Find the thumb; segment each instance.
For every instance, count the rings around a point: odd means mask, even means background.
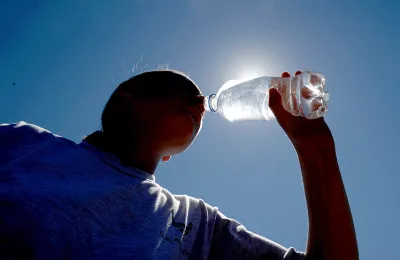
[[[282,99],[280,93],[275,89],[273,88],[269,90],[269,106],[274,114],[277,115],[281,114],[284,109],[282,105]]]
[[[275,89],[270,89],[269,94],[269,106],[276,118],[279,124],[284,130],[286,132],[287,127],[290,126],[290,123],[292,116],[288,111],[286,111],[282,104],[282,98],[279,92]]]

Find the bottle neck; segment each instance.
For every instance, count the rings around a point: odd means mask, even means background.
[[[204,98],[204,107],[206,111],[211,112],[217,112],[217,101],[216,94],[212,94]]]

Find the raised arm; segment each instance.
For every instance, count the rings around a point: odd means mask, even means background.
[[[309,120],[293,116],[283,108],[281,97],[278,92],[272,89],[270,92],[270,97],[269,104],[282,128],[288,136],[297,152],[300,163],[307,203],[309,222],[309,230],[306,253],[307,260],[321,259],[326,260],[336,259],[347,260],[354,260],[358,259],[358,251],[356,237],[351,213],[341,175],[336,156],[334,140],[329,128],[323,118]],[[284,73],[281,77],[288,77],[290,73]]]

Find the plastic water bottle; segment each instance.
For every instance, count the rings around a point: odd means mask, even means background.
[[[320,73],[305,71],[296,76],[286,78],[265,76],[247,80],[232,80],[225,83],[219,90],[217,94],[213,94],[205,98],[204,103],[206,111],[217,112],[231,122],[249,120],[271,120],[275,118],[268,104],[269,98],[269,88],[276,88],[281,95],[283,107],[293,115],[313,119],[324,116],[327,112],[327,105],[330,95],[325,89],[325,76]]]

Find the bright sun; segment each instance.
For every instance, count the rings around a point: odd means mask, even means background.
[[[238,76],[236,79],[241,81],[248,80],[263,76],[266,76],[264,71],[260,68],[248,67],[244,68],[242,68],[237,72]]]

